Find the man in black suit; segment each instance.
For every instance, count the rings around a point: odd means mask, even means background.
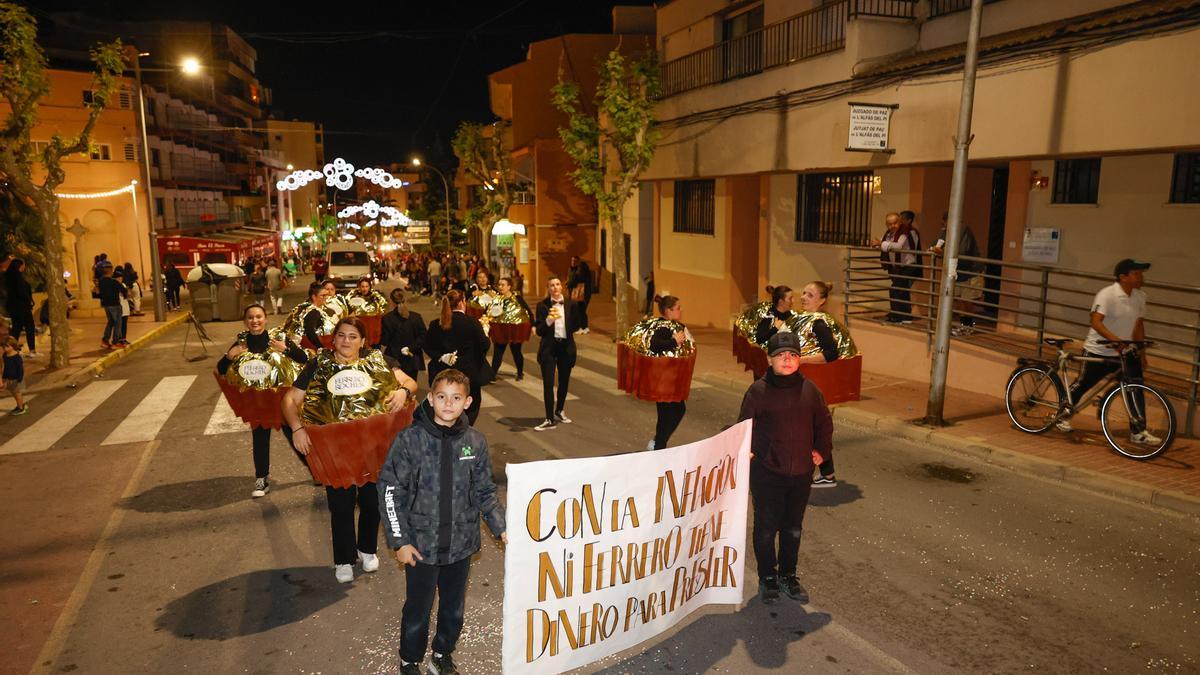
[[[535,329],[541,340],[538,351],[538,361],[541,371],[546,419],[534,428],[536,432],[552,429],[559,423],[572,423],[563,411],[568,392],[570,373],[576,362],[576,348],[573,335],[581,327],[582,311],[579,304],[565,296],[563,283],[560,278],[553,276],[548,280],[548,295],[536,306]],[[558,389],[556,400],[554,385],[556,369]]]

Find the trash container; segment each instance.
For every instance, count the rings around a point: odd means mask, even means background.
[[[200,322],[241,320],[240,294],[240,283],[245,271],[235,265],[224,263],[200,264],[190,271],[187,278],[189,292],[192,298],[193,313]]]

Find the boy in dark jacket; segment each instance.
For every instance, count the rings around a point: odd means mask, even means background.
[[[494,535],[507,544],[504,508],[498,499],[486,438],[469,425],[463,413],[471,402],[470,383],[465,373],[447,368],[435,376],[426,400],[415,411],[413,424],[396,436],[379,475],[378,488],[386,538],[396,560],[406,571],[406,599],[403,607],[400,653],[402,675],[419,675],[428,640],[429,622],[435,591],[439,597],[437,630],[426,669],[436,675],[458,672],[451,657],[463,625],[466,587],[471,556],[480,549],[480,515]]]
[[[794,600],[808,602],[808,595],[795,576],[804,514],[810,494],[815,455],[826,461],[832,460],[832,418],[821,391],[799,372],[801,341],[793,332],[779,332],[768,340],[770,370],[750,386],[743,399],[739,420],[754,419],[751,446],[750,485],[754,518],[752,539],[757,560],[761,595],[765,604],[774,603],[781,591]]]

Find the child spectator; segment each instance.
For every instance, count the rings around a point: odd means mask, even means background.
[[[439,598],[437,629],[429,659],[424,665],[429,673],[458,673],[451,656],[463,627],[467,581],[471,556],[480,549],[480,514],[493,534],[507,544],[504,509],[497,495],[487,441],[481,433],[470,426],[463,412],[472,403],[468,376],[453,368],[441,371],[434,379],[426,399],[415,411],[413,424],[395,437],[378,478],[380,509],[385,518],[385,535],[395,558],[406,571],[406,594],[402,614],[400,655],[402,675],[419,675],[428,642],[430,614],[436,592]]]
[[[20,343],[14,336],[8,336],[4,342],[3,371],[1,387],[13,395],[17,406],[8,413],[12,416],[21,415],[26,413],[28,409],[23,396],[24,386],[24,374],[23,361],[20,355]]]

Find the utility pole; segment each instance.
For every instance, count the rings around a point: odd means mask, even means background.
[[[958,127],[955,139],[955,156],[953,168],[943,265],[926,417],[925,422],[930,425],[943,426],[946,382],[948,367],[950,328],[952,319],[959,247],[962,229],[962,217],[968,165],[968,153],[971,140],[971,127],[980,29],[982,16],[983,0],[972,0],[968,37],[965,54],[964,71]]]
[[[137,92],[137,119],[139,127],[142,150],[143,187],[145,191],[149,225],[148,232],[154,294],[154,316],[156,322],[164,322],[166,317],[165,298],[165,285],[163,281],[157,234],[155,206],[151,183],[150,148],[149,149],[145,113],[145,105],[140,62],[141,53],[135,48],[130,48],[131,59],[134,69]]]

